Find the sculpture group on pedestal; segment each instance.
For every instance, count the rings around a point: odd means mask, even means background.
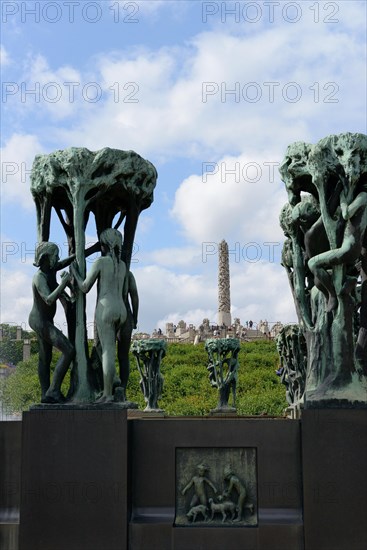
[[[208,364],[207,368],[209,372],[209,379],[212,386],[218,388],[219,392],[219,398],[217,408],[211,412],[221,413],[236,412],[236,389],[238,374],[238,354],[240,350],[240,341],[236,338],[227,338],[223,339],[214,338],[205,340],[205,348],[208,354]],[[228,403],[231,392],[233,400],[232,407]]]
[[[299,417],[299,410],[303,408],[306,377],[307,357],[307,349],[305,340],[303,334],[298,325],[290,324],[286,324],[280,331],[276,338],[276,344],[280,359],[280,364],[277,373],[286,388],[286,398],[292,413],[292,417]]]
[[[295,303],[301,329],[307,343],[307,366],[305,386],[305,406],[367,406],[367,293],[366,289],[367,253],[367,135],[346,133],[322,139],[315,145],[298,142],[289,146],[280,171],[288,193],[289,201],[281,211],[280,222],[286,236],[282,257],[282,265],[286,268]]]
[[[160,364],[166,353],[166,344],[165,340],[149,339],[143,340],[136,340],[132,343],[131,350],[136,359],[139,372],[141,377],[140,384],[146,403],[146,412],[163,412],[158,405],[158,400],[161,396],[163,388],[163,377],[160,371]]]
[[[133,152],[106,148],[95,153],[83,148],[72,148],[46,155],[40,155],[35,158],[31,175],[31,190],[37,209],[39,244],[36,253],[35,266],[40,267],[33,280],[34,303],[29,319],[30,326],[37,334],[40,346],[39,373],[42,391],[42,401],[48,403],[63,403],[65,399],[61,392],[61,383],[72,362],[71,383],[67,398],[74,402],[92,402],[100,395],[98,402],[126,401],[126,387],[129,375],[129,351],[132,329],[136,328],[139,302],[135,280],[129,269],[135,232],[140,212],[151,205],[157,176],[154,166]],[[95,314],[95,328],[94,349],[89,357],[87,342],[85,295],[97,281],[97,304]],[[55,212],[66,234],[70,257],[60,262],[58,246],[49,242],[51,214]],[[65,309],[68,332],[68,339],[53,324],[58,298]],[[91,214],[94,215],[98,243],[85,251],[85,230]],[[52,382],[50,384],[50,366],[53,346],[60,350],[62,355],[56,366]],[[85,257],[100,250],[102,255],[96,260],[87,275]],[[71,265],[71,273],[62,273],[60,285],[56,280],[56,271]],[[117,339],[120,379],[115,375],[115,353]],[[124,239],[117,229],[124,222]],[[70,295],[64,290],[70,288]]]

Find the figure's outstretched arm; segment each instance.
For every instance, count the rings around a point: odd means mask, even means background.
[[[60,260],[57,264],[56,270],[64,269],[65,268],[69,266],[76,257],[76,253],[72,254],[68,257],[63,260]],[[99,242],[98,242],[86,249],[85,250],[85,257],[87,257],[95,253],[100,251],[101,247]]]
[[[74,262],[71,266],[71,271],[75,279],[80,290],[84,293],[89,292],[100,273],[100,263],[101,257],[95,261],[86,277],[84,282],[80,275],[76,264]]]
[[[57,299],[61,296],[71,276],[66,272],[61,273],[61,281],[55,290],[50,293],[50,289],[43,275],[39,273],[36,275],[34,282],[38,292],[41,297],[47,305],[51,305],[55,303]]]
[[[193,483],[193,478],[186,486],[182,491],[182,493],[181,491],[182,495],[186,495],[185,494],[190,487],[191,487]]]
[[[73,254],[68,257],[64,259],[59,261],[56,266],[56,270],[64,269],[69,266],[76,257],[76,254]]]
[[[208,478],[204,478],[204,479],[208,485],[212,488],[215,494],[217,493],[217,489],[216,488],[213,484]]]

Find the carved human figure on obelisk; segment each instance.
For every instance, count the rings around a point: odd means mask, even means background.
[[[219,244],[219,262],[218,285],[218,325],[223,325],[227,327],[231,326],[230,299],[230,279],[229,266],[228,245],[224,239]]]

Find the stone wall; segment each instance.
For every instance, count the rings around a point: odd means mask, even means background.
[[[113,550],[241,550],[364,550],[367,546],[367,533],[364,516],[367,505],[367,415],[365,410],[305,410],[301,420],[288,420],[279,418],[233,417],[177,418],[148,416],[138,411],[129,413],[128,418],[120,418],[119,413],[84,409],[77,411],[43,411],[36,413],[45,418],[23,425],[23,447],[22,489],[20,485],[21,441],[22,422],[0,422],[0,550],[18,550],[19,506],[22,497],[22,519],[27,525],[25,549],[50,550],[50,538],[41,536],[46,520],[48,533],[52,533],[52,523],[62,508],[62,529],[57,529],[51,550],[101,550],[102,546],[93,546],[90,537],[92,531],[105,538],[104,547]],[[227,461],[232,449],[238,454],[239,450],[254,450],[256,457],[257,482],[257,525],[248,527],[228,521],[224,523],[198,520],[187,526],[175,526],[177,498],[183,482],[177,469],[177,453],[203,453],[209,463],[212,455],[223,449]],[[114,449],[112,462],[117,469],[112,478],[103,465],[110,464],[108,446]],[[81,518],[85,521],[85,538],[90,546],[85,546],[80,526]],[[70,535],[76,531],[79,538],[75,545]],[[99,520],[90,523],[91,509]],[[118,492],[110,492],[118,477]],[[40,446],[40,440],[46,437],[49,446]],[[116,503],[126,511],[116,513]],[[84,488],[84,493],[77,492],[75,486]],[[73,415],[70,423],[63,417]],[[220,471],[225,470],[225,464],[220,464]],[[116,538],[116,532],[126,533]],[[206,475],[214,477],[214,470]],[[42,465],[36,455],[42,456]],[[50,414],[56,417],[50,422]],[[60,441],[63,450],[60,456]]]

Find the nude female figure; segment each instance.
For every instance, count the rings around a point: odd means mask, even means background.
[[[37,334],[39,345],[39,360],[38,371],[41,388],[41,403],[59,403],[65,400],[61,392],[61,385],[70,364],[74,356],[74,347],[59,329],[55,327],[53,321],[56,311],[56,302],[58,298],[71,299],[64,291],[70,277],[66,271],[61,274],[61,283],[57,284],[56,275],[57,271],[65,267],[71,263],[75,256],[71,256],[65,260],[59,261],[59,250],[57,245],[51,242],[42,242],[37,246],[34,265],[39,268],[33,279],[32,285],[33,295],[33,306],[29,316],[29,325]],[[57,348],[62,354],[56,365],[51,385],[50,384],[50,367],[53,345]]]
[[[89,291],[97,280],[98,282],[98,295],[95,316],[97,330],[102,352],[103,395],[96,401],[100,403],[113,401],[113,385],[115,374],[115,358],[117,333],[126,320],[127,313],[124,301],[125,286],[127,282],[125,263],[121,260],[122,237],[120,232],[115,229],[110,228],[103,231],[100,236],[102,256],[95,261],[85,280],[80,277],[76,264],[72,264],[71,269],[80,290],[85,293]]]

